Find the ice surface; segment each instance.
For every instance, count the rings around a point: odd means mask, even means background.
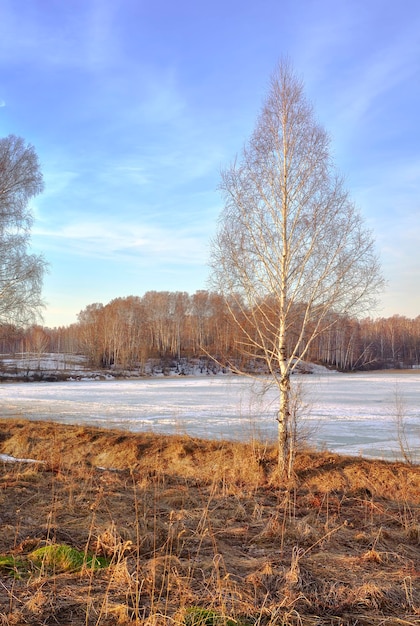
[[[273,440],[276,435],[276,419],[277,395],[273,389],[264,392],[262,385],[247,378],[227,375],[126,380],[4,384],[0,386],[0,401],[4,418],[12,416],[69,423],[85,424],[136,431],[148,431],[172,433],[187,433],[194,437],[244,439],[254,437],[263,440]],[[396,424],[396,393],[402,398],[406,434],[412,455],[420,461],[420,371],[407,373],[382,372],[378,373],[334,374],[298,376],[293,378],[293,387],[300,386],[306,407],[301,421],[310,441],[318,447],[347,454],[389,458],[396,458],[400,455]]]

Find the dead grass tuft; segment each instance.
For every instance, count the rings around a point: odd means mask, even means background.
[[[123,558],[126,553],[132,549],[133,542],[129,539],[124,540],[121,536],[117,529],[114,521],[111,521],[110,525],[98,534],[93,543],[93,547],[96,554],[102,555],[114,562],[118,562]]]

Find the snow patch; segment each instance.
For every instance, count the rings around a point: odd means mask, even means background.
[[[18,458],[5,454],[0,454],[0,461],[5,462],[9,462],[13,463],[17,462],[22,463],[44,463],[44,461],[40,461],[32,459]]]

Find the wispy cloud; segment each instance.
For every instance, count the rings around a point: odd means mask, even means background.
[[[87,14],[86,27],[83,36],[83,41],[87,54],[87,62],[90,67],[98,70],[109,67],[109,65],[115,65],[120,54],[119,40],[115,28],[118,9],[118,5],[111,0],[91,0],[86,5]]]
[[[123,261],[128,261],[132,263],[179,263],[192,265],[203,261],[203,244],[204,234],[195,232],[184,228],[174,229],[136,225],[132,223],[124,224],[119,219],[102,221],[102,223],[79,220],[75,223],[65,225],[55,230],[48,229],[38,225],[33,229],[33,238],[38,247],[42,247],[46,250],[60,250],[64,253],[77,255],[79,257],[112,260],[116,263]]]
[[[339,96],[335,101],[338,111],[335,122],[335,128],[340,127],[350,134],[355,127],[360,132],[367,123],[372,126],[373,121],[371,113],[376,114],[381,111],[381,99],[392,97],[392,92],[415,77],[419,67],[404,54],[401,54],[401,45],[396,45],[380,52],[358,64],[357,68],[353,68],[352,74],[348,79],[346,85],[342,84]]]
[[[22,59],[31,65],[36,65],[44,69],[53,67],[95,69],[108,65],[118,52],[116,45],[117,39],[114,35],[116,4],[109,0],[92,0],[88,2],[76,2],[71,5],[49,4],[48,8],[42,3],[35,1],[24,10],[13,2],[3,2],[1,9],[1,25],[0,56],[15,63]]]
[[[374,121],[370,113],[379,113],[384,107],[383,98],[387,99],[386,108],[405,91],[412,81],[419,82],[419,71],[420,39],[418,35],[420,27],[420,13],[391,3],[386,4],[376,0],[368,3],[357,0],[351,3],[338,3],[333,0],[321,0],[310,5],[307,19],[297,26],[299,31],[295,52],[298,65],[302,70],[307,88],[321,108],[329,129],[334,136],[351,136],[355,129],[359,132],[367,125],[371,128]],[[408,2],[412,9],[414,3]],[[301,45],[303,39],[306,45]]]

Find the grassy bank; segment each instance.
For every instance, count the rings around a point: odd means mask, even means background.
[[[19,420],[0,420],[0,453],[44,462],[0,462],[0,625],[33,624],[111,625],[128,624],[207,626],[283,625],[310,626],[409,626],[420,624],[420,467],[304,451],[296,459],[296,474],[288,489],[278,484],[275,450],[251,442],[246,444],[198,440],[183,436],[134,434]]]

